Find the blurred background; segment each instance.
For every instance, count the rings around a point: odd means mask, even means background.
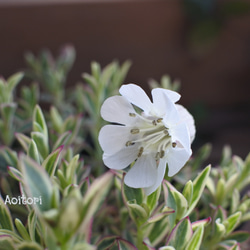
[[[115,60],[122,62],[128,59],[133,63],[127,77],[126,83],[132,82],[140,85],[149,92],[148,81],[153,78],[159,81],[163,75],[168,74],[172,80],[181,80],[181,104],[187,107],[195,117],[197,129],[197,136],[193,146],[194,150],[208,141],[214,145],[210,162],[218,163],[224,144],[231,145],[233,153],[245,158],[250,150],[250,0],[209,0],[205,1],[193,0],[76,0],[0,0],[0,74],[5,78],[16,72],[25,68],[24,54],[28,51],[37,54],[44,48],[50,49],[55,56],[64,44],[72,44],[76,50],[76,60],[67,82],[68,86],[72,86],[81,79],[82,72],[90,72],[90,63],[95,60],[103,66]]]

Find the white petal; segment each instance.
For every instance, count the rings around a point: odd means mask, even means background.
[[[165,175],[166,165],[166,159],[160,159],[160,161],[157,168],[157,178],[155,184],[149,187],[144,189],[146,195],[150,195],[152,193],[160,186]]]
[[[158,97],[160,92],[164,93],[164,95],[165,95],[174,103],[178,101],[180,99],[181,95],[178,93],[174,91],[168,89],[158,88],[154,88],[152,91],[153,102],[154,104],[156,100],[157,102]]]
[[[144,188],[152,186],[155,182],[157,177],[157,165],[155,160],[153,156],[148,154],[147,155],[143,155],[137,159],[137,160],[130,170],[128,172],[125,177],[124,181],[126,185],[131,187],[134,188]]]
[[[171,123],[175,123],[178,122],[179,118],[179,114],[177,110],[176,106],[169,96],[165,93],[164,89],[157,88],[152,90],[153,102],[154,110],[157,116],[162,117],[164,117],[165,122]]]
[[[174,175],[183,167],[190,157],[192,153],[191,149],[189,150],[188,151],[183,148],[179,148],[175,147],[177,148],[171,148],[166,156],[168,165],[168,176],[170,176],[170,177]]]
[[[178,124],[169,128],[169,133],[171,136],[172,142],[176,142],[178,141],[186,150],[190,148],[190,135],[187,127],[185,123],[184,122],[179,124]]]
[[[109,154],[113,154],[121,150],[121,149],[126,147],[126,142],[130,140],[131,138],[131,134],[130,132],[131,128],[129,127],[117,125],[105,125],[105,126],[101,128],[98,139],[101,147],[105,153]]]
[[[191,143],[194,139],[196,131],[195,126],[194,119],[192,115],[181,105],[177,104],[176,106],[180,116],[180,119],[185,122],[189,131]]]
[[[129,147],[125,148],[114,154],[113,155],[103,154],[103,160],[105,165],[111,169],[115,169],[118,170],[123,169],[129,166],[137,157],[138,152],[136,147],[135,149],[134,145]]]
[[[146,94],[142,88],[137,85],[133,84],[129,84],[125,85],[122,85],[120,89],[119,90],[120,94],[128,99],[129,102],[140,108],[147,113],[153,108],[152,103],[149,98]]]
[[[121,96],[113,96],[107,99],[106,99],[101,108],[101,115],[103,119],[107,121],[112,122],[118,123],[126,125],[132,124],[135,120],[137,118],[129,116],[129,113],[136,113],[132,105],[131,104],[125,97]]]

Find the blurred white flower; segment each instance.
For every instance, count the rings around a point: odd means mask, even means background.
[[[114,123],[113,125],[107,125],[102,128],[99,134],[99,141],[103,151],[103,161],[107,167],[118,170],[126,168],[133,162],[132,166],[128,171],[125,177],[125,184],[134,188],[144,188],[147,195],[155,191],[161,183],[165,175],[166,163],[168,166],[168,176],[173,176],[183,167],[192,154],[191,143],[195,135],[194,119],[184,107],[175,103],[180,99],[180,95],[174,91],[158,88],[152,89],[152,102],[143,90],[138,86],[134,84],[128,84],[121,87],[119,91],[122,96],[114,96],[107,99],[103,104],[101,110],[101,115],[104,120]],[[139,114],[136,110],[141,112]]]

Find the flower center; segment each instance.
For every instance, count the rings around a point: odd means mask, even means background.
[[[176,143],[174,142],[172,143],[171,137],[169,133],[169,129],[162,123],[163,118],[160,118],[152,119],[152,117],[142,117],[144,121],[143,126],[139,127],[141,128],[136,127],[131,129],[130,133],[136,137],[136,138],[126,142],[126,146],[130,146],[136,144],[138,144],[138,148],[139,148],[137,156],[140,157],[144,154],[151,153],[155,153],[155,158],[157,162],[160,158],[163,158],[168,147],[172,145],[172,147],[176,147]]]

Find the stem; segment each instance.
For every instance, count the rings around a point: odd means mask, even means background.
[[[142,231],[140,226],[137,226],[137,237],[136,241],[137,239],[136,245],[138,249],[138,250],[142,250],[144,249],[143,240],[143,229]]]

